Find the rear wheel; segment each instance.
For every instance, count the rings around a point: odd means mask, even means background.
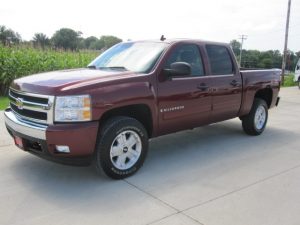
[[[148,148],[148,138],[147,133],[145,129],[141,123],[136,120],[132,118],[126,117],[114,117],[106,122],[99,134],[98,141],[96,149],[94,161],[94,165],[97,171],[103,170],[106,175],[114,179],[122,179],[132,175],[142,166],[146,156]]]
[[[266,126],[268,118],[268,107],[265,101],[261,99],[256,98],[251,109],[249,114],[241,118],[243,130],[248,134],[251,135],[260,135],[264,130]]]

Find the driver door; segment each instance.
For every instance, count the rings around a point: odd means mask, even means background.
[[[170,77],[167,79],[159,79],[163,80],[158,83],[158,95],[159,117],[159,126],[160,134],[164,134],[181,130],[197,127],[209,122],[212,104],[212,99],[210,87],[211,86],[210,79],[205,76],[205,70],[200,47],[199,45],[190,43],[178,45],[172,48],[164,64],[164,69],[169,69],[171,64],[175,62],[185,62],[191,64],[191,75],[176,77]],[[162,72],[159,76],[165,76]]]

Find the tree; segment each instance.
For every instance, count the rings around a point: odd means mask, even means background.
[[[38,46],[42,48],[43,49],[47,46],[51,45],[50,44],[50,40],[45,34],[41,33],[35,33],[33,38],[32,41],[35,46]]]
[[[233,51],[237,58],[238,55],[239,56],[240,53],[241,43],[236,40],[232,40],[230,43],[231,46]]]
[[[122,42],[122,39],[119,38],[114,36],[101,36],[100,41],[103,41],[104,45],[104,48],[107,49],[120,42]]]
[[[282,59],[282,55],[279,50],[260,51],[256,50],[243,50],[243,54],[242,67],[249,68],[281,68]],[[236,57],[240,56],[240,51],[241,43],[236,40],[231,40],[230,44]],[[287,67],[289,64],[291,68],[295,63],[295,57],[294,55],[290,55],[290,64],[287,63]]]
[[[273,50],[272,58],[273,64],[273,68],[281,68],[282,64],[282,56],[279,50],[275,50],[274,52]]]
[[[15,32],[11,29],[9,29],[4,26],[0,25],[0,40],[3,45],[17,44],[17,43],[21,42],[21,37],[19,33]]]
[[[66,50],[68,49],[73,50],[74,50],[78,49],[79,43],[79,38],[81,34],[81,32],[77,32],[71,29],[67,28],[61,28],[61,29],[55,32],[51,39],[53,44],[56,48],[62,48]]]
[[[87,49],[93,49],[91,48],[93,44],[94,46],[95,44],[98,40],[98,38],[94,36],[91,36],[85,39],[84,40],[84,47]]]
[[[105,45],[103,40],[98,39],[96,42],[92,42],[90,46],[90,49],[97,50],[102,50],[105,46]]]
[[[262,67],[268,69],[272,68],[273,63],[271,58],[264,58],[261,63],[262,63]]]

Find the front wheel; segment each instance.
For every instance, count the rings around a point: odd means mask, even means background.
[[[146,130],[140,122],[132,118],[126,117],[115,117],[108,120],[100,131],[94,159],[94,166],[98,172],[102,169],[106,175],[114,179],[122,179],[132,175],[142,166],[146,156],[148,148],[148,136]]]
[[[242,125],[244,132],[250,135],[260,135],[264,130],[266,126],[268,118],[268,107],[265,101],[261,99],[256,98],[251,109],[249,114],[241,118],[242,121]]]

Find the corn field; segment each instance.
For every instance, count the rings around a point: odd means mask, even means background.
[[[28,75],[36,73],[64,69],[85,67],[100,53],[95,51],[81,51],[77,52],[67,51],[60,51],[49,49],[46,50],[38,49],[26,46],[19,46],[7,47],[0,44],[0,95],[6,95],[10,84],[14,79]]]

